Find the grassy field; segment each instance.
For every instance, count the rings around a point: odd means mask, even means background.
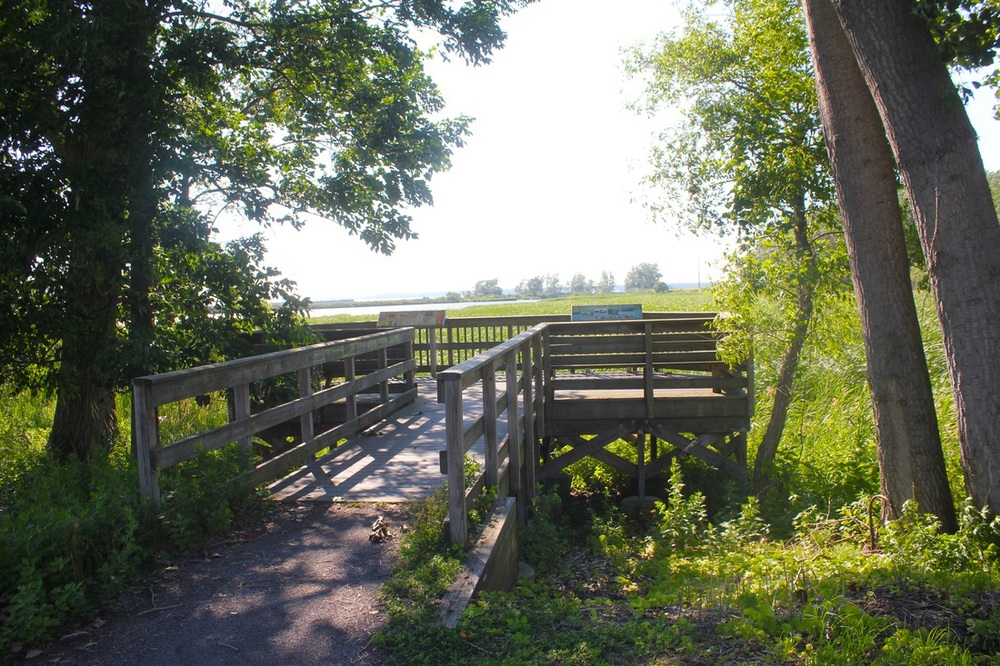
[[[703,289],[679,289],[665,293],[643,292],[567,296],[530,301],[503,302],[445,310],[449,318],[464,317],[501,316],[551,314],[570,314],[573,305],[627,304],[641,303],[644,311],[704,311],[713,309],[710,291]],[[369,315],[358,315],[342,314],[310,318],[310,323],[318,324],[359,321],[373,321],[376,317]],[[384,307],[388,311],[393,309],[393,305],[388,304]],[[435,309],[431,303],[426,309]]]

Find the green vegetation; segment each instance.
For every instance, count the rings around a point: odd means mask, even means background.
[[[27,646],[40,644],[54,637],[63,626],[86,617],[121,591],[122,587],[173,552],[191,552],[208,546],[218,534],[265,510],[261,495],[253,488],[231,481],[246,466],[245,456],[235,447],[206,454],[163,475],[164,504],[157,508],[140,499],[137,470],[130,454],[127,402],[119,401],[123,433],[108,454],[83,463],[78,460],[60,461],[44,447],[54,408],[53,401],[5,393],[0,396],[0,584],[0,661],[20,655]],[[180,409],[164,422],[186,431],[200,430],[204,420],[227,417],[209,408]],[[197,465],[198,474],[189,473]]]
[[[485,595],[470,608],[455,632],[437,626],[435,601],[447,587],[463,556],[444,541],[438,520],[426,520],[405,542],[402,561],[386,591],[392,621],[376,640],[403,664],[507,664],[715,664],[1000,664],[1000,614],[995,610],[1000,587],[1000,522],[964,501],[957,439],[941,342],[930,295],[917,293],[951,480],[958,506],[964,506],[957,535],[941,534],[934,520],[910,504],[899,521],[882,522],[874,426],[866,384],[863,346],[856,308],[849,298],[822,299],[813,336],[804,349],[784,442],[774,464],[780,489],[764,507],[748,497],[750,489],[693,459],[683,457],[660,492],[663,500],[647,513],[627,518],[615,504],[628,491],[625,476],[601,462],[586,458],[568,467],[573,494],[568,502],[546,492],[536,499],[532,522],[520,535],[521,555],[539,574],[533,582],[522,581],[512,592]],[[770,408],[770,391],[782,352],[779,316],[760,300],[754,335],[760,395],[748,452],[753,455]],[[712,308],[710,294],[681,292],[661,295],[689,310]],[[646,311],[664,307],[659,295],[641,294]],[[635,457],[634,447],[625,440],[610,445],[618,454]],[[444,516],[443,496],[421,510]],[[523,307],[551,307],[548,300]]]
[[[555,494],[536,497],[532,522],[520,535],[521,556],[539,572],[535,582],[521,581],[513,592],[486,594],[468,609],[456,631],[438,626],[433,601],[441,596],[460,566],[461,553],[445,544],[440,527],[445,501],[442,495],[424,504],[421,522],[403,545],[403,561],[385,590],[392,620],[375,641],[404,664],[670,664],[674,663],[809,664],[996,664],[1000,637],[1000,616],[994,608],[1000,576],[997,555],[998,526],[967,506],[958,534],[942,535],[933,520],[909,507],[900,520],[884,525],[871,521],[872,503],[865,497],[832,511],[812,507],[794,516],[794,532],[785,539],[774,539],[754,500],[713,515],[702,491],[688,492],[681,464],[674,463],[666,498],[646,514],[628,519],[602,495],[578,496],[565,505]]]
[[[711,310],[713,306],[711,295],[708,290],[689,289],[675,289],[668,292],[639,292],[566,295],[529,302],[525,301],[509,302],[500,301],[493,303],[447,310],[447,317],[472,317],[559,314],[570,314],[573,305],[604,304],[620,304],[641,303],[645,312],[662,311],[704,311]],[[374,317],[370,315],[331,315],[313,318],[309,322],[317,324],[356,321],[373,321]]]

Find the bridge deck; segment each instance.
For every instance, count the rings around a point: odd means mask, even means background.
[[[437,403],[437,383],[429,378],[417,378],[418,396],[415,402],[405,407],[389,418],[331,451],[325,456],[308,464],[269,486],[272,499],[292,501],[325,501],[406,502],[422,499],[432,494],[446,479],[440,472],[439,452],[445,448],[445,405]],[[475,416],[482,414],[481,397],[476,406],[472,400],[466,413]],[[482,442],[473,447],[473,453],[482,452]]]
[[[417,379],[417,400],[373,427],[269,486],[272,498],[286,501],[405,502],[422,499],[433,493],[446,479],[440,472],[439,453],[445,449],[445,405],[437,403],[437,382],[426,377]],[[640,390],[608,388],[597,389],[592,382],[587,390],[573,389],[557,391],[548,417],[549,433],[558,436],[594,433],[623,420],[653,421],[687,431],[721,432],[743,428],[748,419],[746,395],[739,393],[728,395],[705,389],[656,389],[654,403],[648,404]],[[482,415],[482,385],[474,385],[465,391],[465,417],[468,422]],[[621,373],[606,375],[598,382],[612,388],[623,378]],[[498,419],[498,440],[502,441],[506,434],[505,418]],[[482,460],[483,442],[481,437],[470,452]],[[498,392],[504,389],[504,380],[502,374],[497,378]]]

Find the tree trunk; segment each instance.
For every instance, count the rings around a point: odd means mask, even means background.
[[[813,251],[807,232],[804,205],[797,207],[794,233],[797,247],[803,267],[800,271],[796,292],[797,304],[791,340],[780,365],[772,408],[768,423],[755,457],[753,476],[754,493],[762,498],[769,493],[772,483],[772,468],[787,419],[798,362],[808,334],[814,308],[814,297],[817,268]]]
[[[941,325],[956,408],[966,488],[976,504],[1000,513],[1000,371],[1000,336],[996,324],[1000,319],[1000,232],[974,130],[925,24],[912,13],[912,3],[899,0],[833,0],[833,4],[880,114],[913,207]]]
[[[935,515],[948,533],[957,530],[955,511],[949,487],[931,387],[912,290],[893,161],[878,112],[829,0],[803,0],[813,57],[821,116],[836,186],[866,349],[868,378],[876,428],[882,492],[889,500],[885,508],[888,517],[898,517],[905,501],[914,499],[921,509]]]
[[[108,449],[118,429],[113,393],[123,380],[118,321],[127,284],[136,295],[133,306],[139,312],[136,327],[144,326],[148,321],[149,262],[149,227],[155,206],[150,146],[155,109],[159,101],[148,64],[156,47],[157,8],[125,0],[95,4],[84,27],[95,44],[115,44],[114,50],[94,48],[86,52],[79,65],[81,89],[86,91],[87,104],[81,104],[78,119],[57,144],[67,175],[66,197],[73,203],[67,214],[67,268],[60,295],[64,315],[55,417],[47,446],[62,459],[74,454],[86,460],[92,449]],[[131,240],[135,254],[130,262],[125,245]]]

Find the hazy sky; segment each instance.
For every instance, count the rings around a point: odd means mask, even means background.
[[[620,286],[629,268],[641,262],[657,262],[667,283],[706,281],[719,273],[713,266],[724,251],[718,239],[678,236],[675,228],[653,224],[641,205],[639,180],[655,125],[624,107],[634,94],[621,71],[621,50],[676,25],[672,3],[657,0],[542,0],[506,20],[507,44],[490,65],[473,69],[454,59],[449,63],[432,63],[429,69],[448,104],[447,115],[465,114],[476,119],[466,146],[455,153],[451,171],[437,175],[431,183],[436,205],[414,211],[415,240],[401,243],[391,257],[376,255],[333,223],[315,220],[301,231],[277,230],[269,241],[268,262],[297,283],[301,294],[317,300],[471,290],[479,279],[498,279],[500,286],[511,290],[523,279],[555,272],[565,284],[576,272],[596,281],[604,269],[612,272]],[[991,119],[991,95],[987,93],[972,108],[988,170],[1000,169],[1000,123]]]

